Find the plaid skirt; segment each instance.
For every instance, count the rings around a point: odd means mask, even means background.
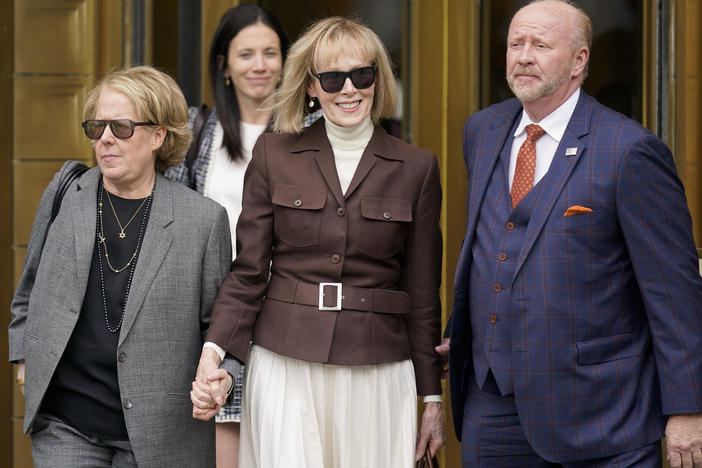
[[[242,366],[238,374],[233,378],[235,379],[234,386],[231,397],[231,403],[223,406],[220,411],[215,417],[216,423],[229,423],[234,422],[239,423],[241,420],[242,396],[243,382],[244,366]]]

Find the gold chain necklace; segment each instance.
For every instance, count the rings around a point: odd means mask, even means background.
[[[117,274],[118,274],[130,267],[133,266],[140,248],[147,213],[150,205],[150,201],[153,197],[155,189],[155,180],[150,194],[145,201],[149,201],[142,217],[142,220],[135,250],[130,258],[124,266],[120,268],[115,268],[110,261],[109,255],[107,247],[106,237],[104,233],[103,221],[102,217],[103,213],[102,208],[104,206],[102,202],[102,192],[109,193],[103,186],[102,181],[101,180],[99,186],[98,205],[97,216],[98,230],[97,234],[98,242],[98,250],[101,244],[103,246],[106,263],[110,270]],[[102,269],[102,262],[100,259],[100,266]]]
[[[120,228],[119,239],[126,239],[126,234],[124,231],[133,220],[146,202],[149,197],[145,198],[136,210],[127,223],[123,227],[117,215],[110,196],[109,192],[105,188],[105,192],[107,195],[108,201],[111,207],[114,216]]]

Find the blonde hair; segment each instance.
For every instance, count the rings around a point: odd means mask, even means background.
[[[398,96],[390,58],[386,49],[376,34],[358,21],[337,16],[323,19],[311,25],[292,45],[288,53],[283,71],[283,79],[275,98],[276,103],[273,108],[273,130],[279,132],[300,132],[305,115],[309,112],[307,91],[320,67],[329,62],[331,58],[344,53],[353,53],[358,54],[377,66],[374,98],[371,110],[371,118],[376,124],[382,118],[393,116],[396,108]]]
[[[165,73],[149,66],[137,66],[109,73],[89,92],[84,106],[83,115],[84,120],[94,119],[97,111],[97,102],[102,91],[107,88],[123,93],[134,103],[140,120],[154,123],[166,128],[166,135],[162,144],[156,151],[155,165],[157,170],[162,171],[170,167],[178,166],[183,160],[191,140],[191,132],[188,127],[188,111],[187,104],[181,90],[175,81]]]

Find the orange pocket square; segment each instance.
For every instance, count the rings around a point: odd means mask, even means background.
[[[575,205],[570,207],[569,207],[564,214],[564,216],[568,216],[578,214],[593,212],[593,210],[583,206]]]

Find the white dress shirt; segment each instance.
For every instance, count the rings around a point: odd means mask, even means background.
[[[223,132],[221,124],[217,121],[212,143],[213,152],[207,172],[204,187],[204,195],[216,201],[226,209],[229,218],[232,243],[232,253],[234,258],[236,253],[236,224],[242,208],[242,194],[245,171],[252,156],[252,150],[258,138],[265,131],[266,125],[259,125],[240,122],[241,149],[242,159],[232,161],[225,146],[222,146]]]
[[[526,126],[532,124],[538,124],[546,133],[536,141],[536,162],[534,178],[534,186],[538,183],[548,170],[565,131],[575,109],[580,93],[579,87],[564,103],[539,122],[533,122],[526,112],[522,110],[522,118],[515,131],[511,151],[509,167],[509,186],[511,191],[519,149],[526,139]]]

